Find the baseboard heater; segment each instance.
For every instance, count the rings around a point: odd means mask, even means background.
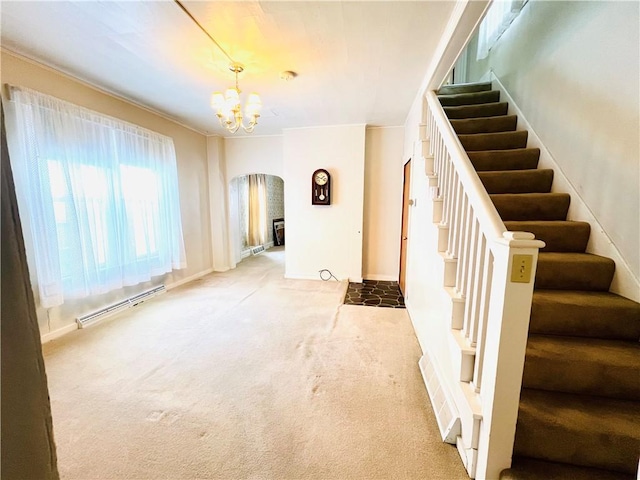
[[[76,318],[79,328],[85,328],[121,311],[135,306],[145,301],[166,291],[165,285],[161,285],[159,286],[126,299],[96,311]]]

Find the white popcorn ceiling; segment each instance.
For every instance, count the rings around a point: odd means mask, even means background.
[[[349,2],[265,1],[229,2],[183,1],[185,7],[232,57],[246,66],[240,77],[240,87],[244,94],[255,91],[261,95],[264,105],[261,120],[253,135],[281,133],[283,128],[365,123],[372,126],[394,126],[403,125],[456,1],[355,1]],[[229,61],[173,1],[47,1],[43,2],[1,1],[1,39],[2,47],[50,66],[168,116],[207,134],[225,134],[210,107],[210,93],[232,86],[234,79],[228,68]],[[299,76],[291,81],[280,80],[280,72],[293,69]]]

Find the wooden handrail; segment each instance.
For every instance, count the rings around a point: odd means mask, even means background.
[[[430,91],[426,94],[428,104],[439,131],[448,150],[459,177],[472,204],[483,206],[476,212],[485,236],[494,241],[500,239],[507,230],[484,186],[480,180],[457,136],[453,130],[440,104],[435,92]]]

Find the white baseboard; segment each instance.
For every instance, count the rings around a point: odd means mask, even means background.
[[[65,326],[48,333],[41,335],[41,343],[43,344],[58,338],[70,332],[78,329],[78,326],[76,322]]]
[[[320,275],[312,275],[314,276],[307,275],[287,274],[285,273],[284,277],[285,279],[306,280],[315,280],[322,281],[319,276]]]
[[[364,273],[363,278],[368,280],[385,281],[398,281],[398,276],[396,275],[372,274],[365,274]]]
[[[331,278],[328,280],[321,280],[319,273],[315,275],[305,275],[289,274],[285,273],[284,277],[285,279],[302,280],[326,281],[336,282],[335,278]],[[349,279],[348,281],[343,279],[337,279],[338,282],[346,282],[350,281],[355,282],[358,280]],[[362,280],[360,278],[360,283]]]
[[[170,284],[166,284],[167,291],[177,287],[193,281],[216,271],[212,268],[211,268],[179,280]]]
[[[571,197],[571,201],[567,218],[571,220],[585,221],[591,225],[591,232],[589,242],[587,246],[587,252],[611,258],[615,263],[615,272],[610,291],[640,303],[640,279],[636,278],[629,266],[615,245],[584,200],[562,170],[552,155],[544,145],[500,80],[492,71],[490,80],[495,83],[493,88],[501,91],[501,101],[509,102],[509,114],[515,114],[519,117],[517,130],[528,130],[528,140],[527,147],[540,148],[540,155],[539,168],[549,168],[554,170],[554,175],[552,191],[568,193]]]

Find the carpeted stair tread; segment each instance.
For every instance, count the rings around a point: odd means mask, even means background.
[[[534,290],[529,332],[540,334],[582,336],[606,339],[614,339],[636,341],[640,338],[640,304],[618,295],[608,292],[569,291],[553,290]]]
[[[493,116],[506,115],[508,110],[508,102],[495,102],[493,103],[489,103],[474,105],[451,106],[447,107],[443,106],[443,109],[446,115],[449,119],[461,119],[468,118],[489,117]]]
[[[553,170],[549,169],[538,169],[534,170],[518,170],[500,171],[478,172],[479,177],[489,194],[514,193],[546,193],[550,192],[553,179]]]
[[[489,91],[474,92],[445,95],[438,95],[438,98],[442,106],[450,106],[473,105],[479,104],[499,102],[500,98],[500,92],[496,90]]]
[[[523,457],[515,457],[511,468],[502,471],[498,480],[558,480],[562,479],[573,480],[635,480],[636,476],[632,474],[627,475],[620,472],[576,466],[554,462],[550,462]]]
[[[463,93],[467,93],[485,91],[490,91],[492,87],[491,82],[484,82],[482,83],[464,83],[448,85],[442,86],[437,92],[438,95],[447,95]]]
[[[538,165],[540,150],[537,148],[525,148],[521,149],[497,150],[467,152],[468,155],[474,167],[478,171],[490,171],[497,170],[501,171],[510,170],[536,169]]]
[[[621,472],[634,475],[638,466],[638,452],[640,448],[640,403],[632,401],[546,391],[522,388],[517,424],[514,455]]]
[[[498,116],[484,117],[479,118],[459,119],[449,120],[454,130],[458,134],[496,133],[495,132],[515,131],[517,124],[517,115],[502,115]]]
[[[479,133],[475,134],[462,134],[458,135],[460,142],[467,152],[475,151],[496,150],[516,149],[525,148],[527,144],[528,131],[515,131],[513,132]]]
[[[523,387],[528,388],[632,400],[640,400],[640,344],[636,341],[605,340],[601,339],[539,335],[531,334],[528,339],[523,379]]]
[[[527,193],[525,194],[491,194],[490,196],[499,214],[503,221],[546,220],[565,220],[568,210],[570,202],[570,195],[563,193]]]
[[[588,243],[590,232],[590,226],[587,222],[573,221],[505,221],[505,226],[510,231],[521,231],[533,233],[537,239],[544,241],[546,245],[540,252],[584,252]]]
[[[597,291],[608,291],[615,271],[615,263],[609,258],[592,254],[580,253],[541,252],[539,255],[534,288],[539,289]]]

